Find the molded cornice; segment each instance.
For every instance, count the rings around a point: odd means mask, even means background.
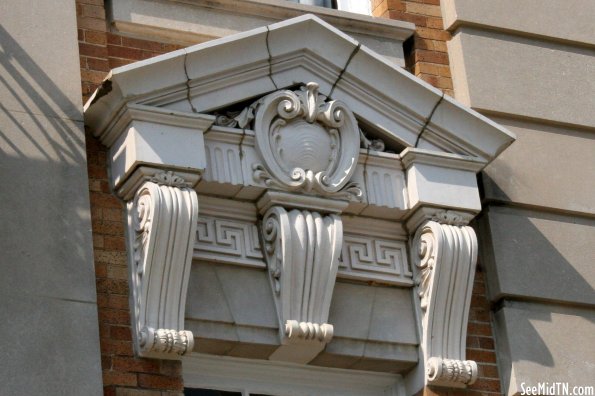
[[[486,162],[490,161],[515,139],[513,134],[478,113],[461,105],[428,84],[389,62],[360,43],[313,15],[304,15],[296,18],[169,53],[144,61],[114,69],[105,82],[86,105],[86,121],[99,135],[127,101],[135,101],[185,112],[205,112],[227,105],[229,96],[237,102],[264,95],[278,89],[316,80],[320,93],[342,101],[359,117],[380,131],[383,139],[407,146],[446,152],[455,152],[477,157]]]

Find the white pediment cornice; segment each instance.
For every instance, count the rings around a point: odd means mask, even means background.
[[[487,164],[515,139],[511,133],[478,113],[459,104],[433,87],[396,66],[352,38],[313,15],[305,15],[285,21],[208,42],[115,69],[111,72],[106,81],[86,106],[86,121],[100,137],[104,134],[109,122],[125,103],[133,102],[162,107],[175,111],[204,113],[236,103],[258,97],[279,89],[315,81],[319,84],[320,93],[343,101],[363,123],[373,125],[387,142],[394,142],[406,147],[416,147],[477,157]]]
[[[85,107],[86,123],[108,148],[112,188],[127,204],[135,348],[139,356],[176,359],[192,351],[193,333],[184,328],[185,300],[192,258],[266,270],[278,316],[279,345],[269,359],[306,363],[312,361],[332,342],[334,329],[329,310],[337,276],[359,282],[379,282],[417,290],[422,335],[420,343],[426,370],[425,383],[463,387],[476,381],[478,365],[465,359],[465,334],[476,260],[476,237],[468,223],[481,209],[476,174],[512,142],[514,135],[387,61],[353,39],[313,15],[304,16],[174,52],[113,70]]]

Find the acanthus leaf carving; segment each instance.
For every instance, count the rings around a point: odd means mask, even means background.
[[[468,224],[472,216],[466,213],[449,210],[437,210],[430,219],[441,224],[446,224],[456,226],[464,226]]]
[[[163,185],[168,186],[181,188],[186,187],[191,187],[191,184],[187,182],[181,177],[176,175],[171,171],[161,172],[154,175],[150,180],[150,181],[159,185]]]
[[[183,178],[169,172],[156,175],[152,180],[144,183],[137,192],[133,200],[128,203],[129,229],[131,252],[131,281],[133,300],[133,318],[135,349],[139,356],[166,359],[178,359],[183,355],[192,351],[194,341],[191,332],[183,330],[185,302],[198,214],[198,201],[195,191],[188,187]]]
[[[413,261],[417,269],[416,282],[423,312],[422,323],[423,332],[422,343],[426,364],[426,379],[429,384],[454,387],[463,387],[473,383],[477,377],[477,366],[475,362],[465,360],[465,344],[467,323],[477,256],[477,240],[472,227],[437,223],[430,220],[423,224],[417,231],[413,241],[414,250]],[[457,222],[456,217],[448,217],[453,222]]]
[[[364,133],[361,129],[359,130],[360,134],[360,143],[362,148],[380,152],[384,152],[386,148],[385,145],[384,141],[380,139],[368,139]]]
[[[316,212],[295,209],[288,211],[279,206],[273,206],[265,214],[261,225],[266,259],[277,308],[282,346],[270,358],[274,360],[287,360],[306,363],[314,358],[332,338],[333,326],[327,323],[331,300],[339,264],[338,260],[342,242],[342,223],[338,215],[322,215]],[[289,350],[296,345],[301,346],[298,356],[288,352],[284,346],[289,346]]]
[[[357,164],[357,158],[359,154],[360,134],[354,115],[342,102],[335,100],[328,102],[318,92],[318,84],[311,82],[296,91],[283,90],[274,92],[260,99],[243,110],[235,119],[240,127],[244,128],[252,124],[255,133],[257,150],[264,162],[253,164],[253,177],[255,181],[263,181],[267,187],[289,191],[296,191],[343,199],[361,200],[362,194],[361,189],[354,183],[349,183]]]

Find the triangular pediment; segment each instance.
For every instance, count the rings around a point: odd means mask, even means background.
[[[234,320],[205,316],[197,310],[185,316],[185,302],[193,258],[200,263],[193,270],[194,290],[206,290],[200,301],[191,301],[192,306],[219,302],[223,293],[197,283],[209,282],[218,263],[248,268],[255,280],[251,286],[241,274],[242,288],[271,292],[265,296],[252,296],[251,309],[269,304],[268,312],[277,311],[271,322],[249,322],[250,331],[263,335],[276,326],[279,336],[264,342],[266,359],[304,364],[333,355],[355,361],[350,368],[367,367],[404,374],[413,367],[423,368],[426,383],[463,388],[477,379],[477,363],[465,359],[465,333],[477,250],[475,234],[468,223],[481,209],[476,173],[515,140],[513,135],[490,120],[460,104],[313,15],[304,16],[180,50],[113,70],[85,107],[85,122],[109,149],[108,160],[112,189],[127,203],[129,266],[131,272],[135,352],[140,356],[175,360],[192,351],[195,338],[220,343],[222,331],[204,328],[184,329],[184,322],[217,324],[235,334],[242,324]],[[385,301],[400,299],[405,310],[392,313],[410,329],[390,331],[379,339],[353,331],[350,320],[331,315],[331,302],[346,304],[352,299],[333,298],[337,277],[359,284],[365,294],[376,283],[398,286],[400,296],[387,296]],[[356,349],[366,350],[372,343],[375,350],[398,351],[381,355],[354,355]],[[387,314],[380,326],[396,329]],[[224,278],[229,281],[242,271],[231,270]],[[342,339],[357,347],[341,347]],[[324,349],[335,341],[333,352]],[[421,300],[410,299],[412,290]]]
[[[115,69],[86,106],[86,121],[100,137],[124,105],[134,103],[180,112],[209,114],[241,102],[247,102],[277,90],[314,82],[318,84],[320,93],[343,102],[353,111],[361,126],[392,146],[411,147],[470,156],[487,164],[514,140],[514,135],[485,117],[457,102],[423,81],[413,76],[347,35],[313,15],[299,17],[239,34],[208,42]]]

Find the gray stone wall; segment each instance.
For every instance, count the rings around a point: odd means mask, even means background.
[[[595,15],[595,2],[584,0],[563,2],[530,0],[524,1],[442,0],[444,23],[453,35],[449,48],[456,98],[493,119],[516,134],[519,139],[482,173],[484,211],[479,219],[480,259],[486,270],[489,296],[493,307],[498,357],[505,394],[519,394],[522,383],[533,386],[540,382],[569,382],[570,386],[594,385],[595,309],[595,144],[595,27],[590,16]]]
[[[63,0],[49,2],[8,0],[0,2],[0,312],[0,333],[2,356],[0,360],[0,395],[101,395],[102,389],[95,284],[92,250],[88,190],[74,2]]]

